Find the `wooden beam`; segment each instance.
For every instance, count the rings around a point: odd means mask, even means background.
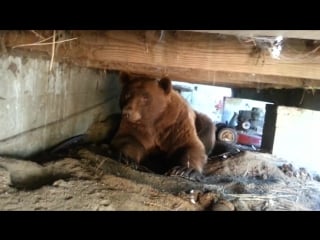
[[[194,32],[174,31],[59,31],[64,34],[56,34],[61,37],[55,41],[63,41],[67,38],[77,38],[76,40],[56,44],[55,60],[65,60],[83,66],[104,69],[123,70],[159,76],[167,76],[181,81],[185,80],[190,82],[214,85],[248,86],[257,87],[257,85],[264,87],[268,86],[281,87],[306,87],[315,88],[319,87],[318,80],[320,80],[320,56],[315,46],[309,46],[303,41],[286,41],[280,60],[274,59],[265,51],[256,52],[253,43],[241,42],[236,37],[227,36],[222,38],[218,35]],[[44,52],[51,56],[52,50],[51,44],[47,45],[21,46],[21,44],[29,44],[41,40],[38,35],[30,31],[6,31],[0,36],[6,47],[14,49],[21,48],[31,51]],[[52,31],[41,31],[36,32],[44,37],[52,36]]]
[[[231,35],[247,37],[252,37],[267,36],[274,37],[281,36],[285,38],[307,39],[314,40],[320,40],[320,30],[185,30],[188,31],[207,33],[216,33],[220,34]]]
[[[109,64],[104,67],[107,69],[116,69],[133,73],[144,74],[158,78],[165,76],[176,81],[180,81],[192,83],[199,83],[214,86],[235,87],[266,88],[297,88],[316,89],[320,88],[320,81],[316,80],[287,77],[244,73],[211,71],[204,71],[196,69],[174,68],[173,67],[167,68],[161,68],[148,64],[135,64],[129,63],[125,65],[118,63],[113,64]]]

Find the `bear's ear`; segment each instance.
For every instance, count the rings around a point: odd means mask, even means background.
[[[129,74],[126,72],[121,72],[120,75],[120,81],[122,84],[123,85],[127,84],[131,79]]]
[[[171,80],[169,78],[165,77],[161,79],[160,79],[159,83],[160,87],[164,89],[164,91],[166,94],[170,93],[172,87],[171,82]]]

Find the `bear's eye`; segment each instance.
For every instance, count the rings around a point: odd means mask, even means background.
[[[125,95],[125,99],[126,99],[130,98],[131,94],[130,93],[126,93]]]
[[[143,102],[147,102],[149,98],[150,97],[146,94],[143,94],[142,96],[142,100]]]

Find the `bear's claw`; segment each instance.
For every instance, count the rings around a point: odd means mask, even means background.
[[[169,170],[165,175],[170,176],[179,176],[185,178],[189,180],[196,181],[200,182],[203,181],[204,177],[200,172],[192,168],[190,168],[182,166],[176,166]]]
[[[118,159],[118,161],[126,165],[128,165],[134,169],[137,170],[138,168],[138,164],[132,159],[128,157],[122,153],[120,152],[117,159]]]

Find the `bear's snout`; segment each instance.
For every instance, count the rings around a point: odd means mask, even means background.
[[[123,118],[124,118],[131,122],[135,122],[141,119],[141,115],[136,111],[133,111],[132,108],[124,108],[122,112],[122,114]]]

